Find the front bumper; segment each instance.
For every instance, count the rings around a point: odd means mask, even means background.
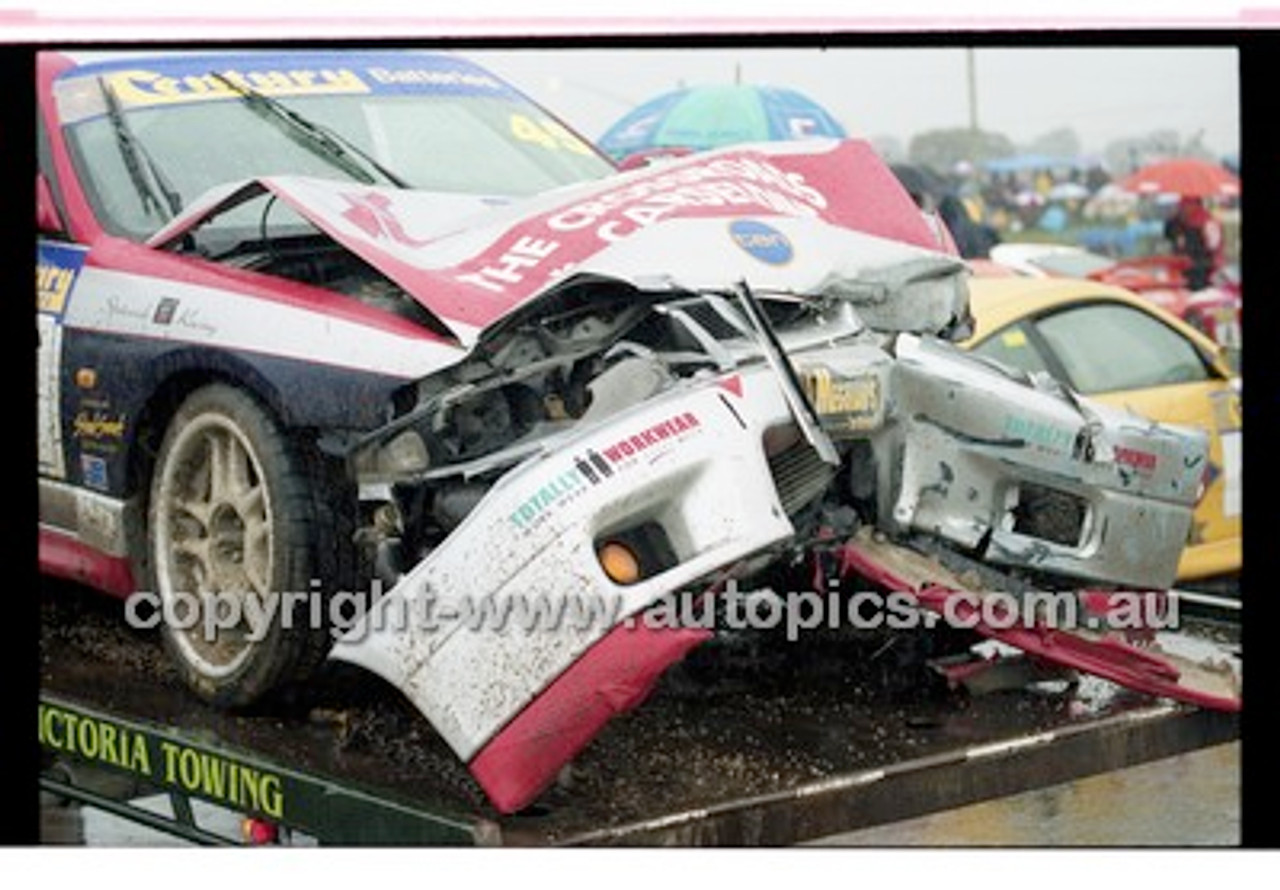
[[[723,568],[790,539],[795,534],[772,480],[762,438],[769,416],[785,421],[788,409],[772,377],[763,371],[725,386],[709,383],[675,390],[630,410],[507,473],[441,545],[399,581],[335,647],[330,657],[364,666],[402,690],[464,761],[473,761],[496,735],[619,624],[670,592],[691,589]],[[597,552],[599,542],[641,527],[660,529],[667,555],[659,570],[630,585],[617,585],[603,572]],[[702,635],[669,637],[640,634],[632,641],[677,640],[657,659],[622,658],[639,683],[607,670],[614,682],[640,689]],[[503,792],[504,806],[517,807],[521,796]],[[581,704],[583,727],[597,723]],[[633,693],[619,693],[619,701],[634,700]],[[489,784],[511,784],[510,776]]]

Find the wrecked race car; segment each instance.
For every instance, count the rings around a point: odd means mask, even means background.
[[[1204,435],[1153,424],[1084,400],[1051,379],[1005,367],[951,346],[969,330],[965,269],[867,144],[856,141],[741,146],[618,176],[565,127],[489,74],[451,57],[413,53],[175,56],[85,63],[43,55],[39,250],[41,568],[130,598],[151,595],[163,637],[193,690],[218,705],[244,705],[307,675],[333,642],[316,602],[351,590],[382,588],[327,654],[371,670],[403,692],[463,760],[500,811],[525,807],[614,714],[640,701],[663,671],[712,632],[635,620],[671,593],[745,587],[823,541],[850,539],[841,567],[928,596],[963,583],[939,562],[934,573],[901,559],[922,547],[1048,589],[1108,586],[1153,590],[1171,584],[1203,477]],[[496,602],[586,602],[590,615],[527,626],[474,619]],[[255,153],[175,139],[166,114],[215,112]],[[472,126],[433,129],[411,115],[406,97]],[[452,164],[413,163],[438,146]],[[210,621],[219,606],[238,610],[236,622]],[[1159,691],[1179,691],[1161,663]],[[288,156],[263,162],[278,141]]]

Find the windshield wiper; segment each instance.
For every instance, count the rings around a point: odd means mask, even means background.
[[[282,129],[305,147],[360,181],[374,185],[377,179],[369,172],[370,168],[388,182],[399,188],[406,189],[411,187],[408,182],[387,168],[349,139],[337,132],[313,121],[275,99],[248,86],[234,81],[217,72],[210,72],[210,75],[237,93],[251,110]]]
[[[172,186],[132,130],[125,118],[116,95],[103,78],[99,77],[98,82],[106,107],[107,115],[128,174],[141,199],[143,212],[149,214],[152,207],[165,219],[171,219],[181,211],[183,205],[180,195]],[[151,174],[149,179],[143,167]]]

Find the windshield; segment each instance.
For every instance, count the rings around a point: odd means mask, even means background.
[[[144,194],[158,179],[185,206],[209,188],[231,181],[270,175],[300,175],[387,183],[378,165],[412,188],[499,198],[518,197],[609,174],[613,169],[595,150],[527,99],[482,70],[451,57],[421,54],[330,53],[315,57],[286,54],[167,58],[154,65],[146,60],[84,67],[59,81],[57,94],[70,145],[91,202],[107,230],[141,240],[157,230],[172,214],[172,202]],[[264,96],[375,160],[365,172],[278,117],[263,114],[236,89],[237,84]],[[216,221],[220,227],[256,226],[264,211],[252,202]],[[282,208],[272,209],[272,226],[304,224]]]

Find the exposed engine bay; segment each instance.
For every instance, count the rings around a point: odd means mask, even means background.
[[[415,405],[371,437],[356,460],[363,491],[393,495],[373,513],[382,519],[368,529],[380,538],[393,529],[400,535],[398,564],[406,566],[416,562],[464,519],[500,474],[532,454],[555,447],[555,441],[581,425],[595,425],[686,380],[708,380],[732,370],[751,353],[750,330],[730,294],[646,294],[621,281],[581,281],[566,290],[554,311],[513,321],[480,345],[465,363],[417,384]],[[848,307],[792,298],[762,301],[773,325],[785,335],[803,331],[802,339],[851,337],[863,329]],[[770,447],[779,454],[801,439],[794,427],[771,431]],[[398,520],[391,528],[384,523],[393,506]],[[862,331],[873,342],[884,338]]]
[[[938,336],[878,332],[865,326],[849,299],[753,293],[744,285],[736,292],[665,293],[640,291],[626,282],[578,278],[559,290],[552,305],[508,319],[456,367],[419,382],[400,415],[357,448],[356,465],[370,519],[363,536],[389,585],[455,529],[505,471],[535,454],[553,451],[560,441],[670,390],[712,380],[768,360],[767,338],[775,337],[799,398],[795,413],[815,423],[778,423],[763,431],[763,447],[787,514],[796,527],[794,548],[800,552],[818,533],[851,534],[862,524],[902,533],[922,531],[946,539],[967,556],[1003,562],[1036,583],[1061,587],[1085,579],[1107,583],[1140,583],[1150,570],[1101,561],[1107,519],[1084,479],[1102,477],[1097,462],[1114,476],[1111,446],[1125,423],[1108,430],[1102,415],[1053,382],[962,353]],[[949,418],[942,397],[954,403],[960,386],[975,406],[989,410],[987,435],[971,412]],[[1170,471],[1171,501],[1188,499],[1195,475]],[[1030,462],[1017,485],[1008,482],[1010,459],[1002,451]],[[1012,421],[1002,400],[1012,395],[1026,402],[1026,416]],[[1181,456],[1184,439],[1166,431],[1164,442]],[[764,316],[763,329],[751,325],[752,306]],[[964,488],[963,498],[948,499],[949,488]]]

